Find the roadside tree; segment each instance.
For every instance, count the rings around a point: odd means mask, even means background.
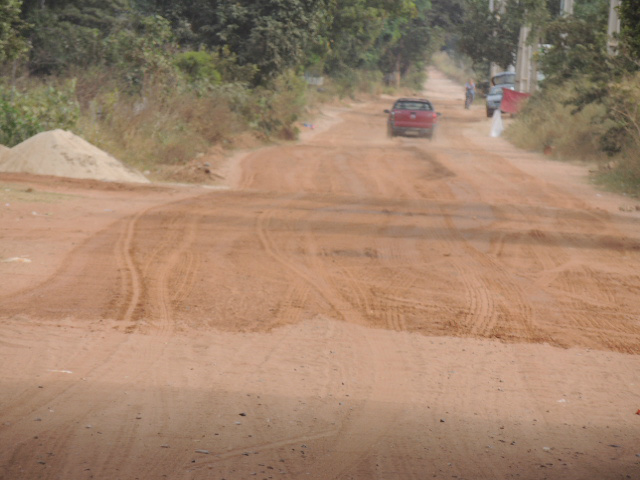
[[[8,60],[12,60],[28,50],[28,44],[23,36],[23,31],[27,27],[20,17],[22,2],[21,0],[0,0],[0,64]]]

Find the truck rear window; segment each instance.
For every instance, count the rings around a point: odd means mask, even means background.
[[[401,110],[416,110],[431,111],[432,107],[429,103],[423,102],[415,102],[403,101],[395,104],[394,109]]]

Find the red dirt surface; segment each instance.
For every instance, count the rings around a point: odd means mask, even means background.
[[[640,264],[640,214],[628,199],[596,191],[588,183],[586,167],[554,162],[489,136],[490,124],[481,107],[463,110],[463,89],[433,72],[424,93],[443,114],[435,139],[387,138],[383,110],[393,102],[392,97],[328,112],[298,143],[261,149],[210,167],[221,180],[219,188],[177,185],[129,185],[0,173],[0,479],[427,479],[640,479]]]

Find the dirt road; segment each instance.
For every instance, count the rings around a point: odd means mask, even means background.
[[[223,188],[160,185],[134,186],[0,174],[0,479],[16,479],[385,479],[640,479],[640,313],[640,212],[627,211],[628,200],[596,191],[586,181],[586,167],[563,164],[514,149],[503,139],[489,138],[490,125],[481,106],[464,111],[462,89],[433,72],[425,93],[444,115],[435,139],[386,138],[384,110],[392,101],[388,98],[330,112],[297,144],[260,149],[230,163]]]

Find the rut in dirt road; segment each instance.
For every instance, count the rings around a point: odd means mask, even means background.
[[[6,301],[8,311],[38,317],[96,317],[118,320],[127,332],[143,328],[219,328],[235,331],[262,331],[318,315],[369,326],[437,335],[466,336],[569,346],[578,345],[640,354],[640,326],[637,321],[640,277],[633,266],[640,255],[640,240],[623,233],[629,220],[594,211],[558,189],[518,170],[512,161],[482,148],[471,134],[460,135],[462,123],[475,120],[474,112],[448,113],[446,102],[442,124],[434,142],[408,138],[386,139],[381,104],[345,114],[342,126],[319,134],[305,145],[278,146],[250,154],[243,161],[236,191],[220,191],[147,210],[115,224],[77,248],[60,271],[43,285]]]
[[[462,110],[458,86],[433,73],[425,93],[443,114],[435,139],[386,138],[384,110],[393,98],[353,106],[299,142],[256,150],[228,164],[228,188],[209,189],[174,185],[143,187],[79,185],[38,178],[37,189],[60,188],[65,194],[52,215],[32,216],[30,204],[12,207],[3,247],[34,251],[32,264],[0,264],[3,272],[20,272],[19,285],[0,293],[0,387],[0,479],[162,478],[194,480],[259,478],[333,480],[454,478],[540,480],[610,480],[639,477],[637,411],[640,347],[639,215],[612,208],[566,165],[516,150],[504,140],[489,137],[483,110]]]

